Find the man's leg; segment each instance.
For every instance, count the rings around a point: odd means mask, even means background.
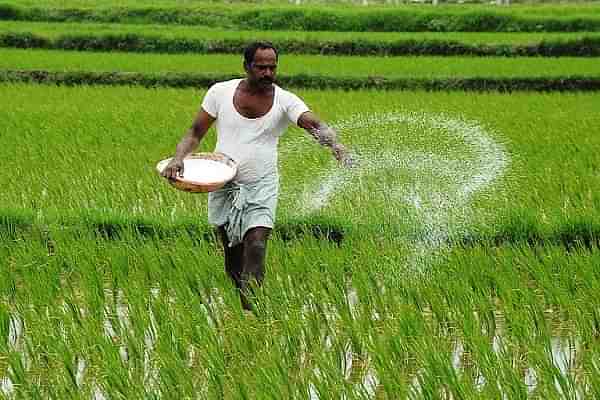
[[[264,265],[266,254],[266,246],[271,230],[270,228],[262,227],[256,227],[248,230],[243,239],[243,266],[241,276],[241,298],[244,309],[250,310],[252,307],[245,295],[251,295],[252,286],[261,286],[264,278]]]
[[[223,246],[224,252],[225,270],[234,283],[237,289],[240,290],[242,286],[241,280],[243,264],[243,243],[229,248],[229,240],[224,226],[219,226],[217,230]]]

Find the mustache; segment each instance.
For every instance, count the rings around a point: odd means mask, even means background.
[[[274,83],[275,80],[270,78],[262,78],[261,77],[260,82],[270,83]]]

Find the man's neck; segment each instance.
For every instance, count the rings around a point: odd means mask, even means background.
[[[242,89],[252,95],[269,95],[273,92],[274,88],[273,85],[265,86],[260,85],[256,84],[252,84],[248,79],[244,79],[243,82]]]

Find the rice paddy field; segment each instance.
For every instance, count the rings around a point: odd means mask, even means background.
[[[238,295],[223,268],[223,251],[207,221],[207,195],[178,192],[155,173],[156,162],[170,156],[191,124],[207,87],[182,88],[86,85],[65,86],[3,82],[0,91],[0,397],[11,399],[440,399],[595,399],[600,391],[600,142],[600,93],[596,91],[415,91],[291,89],[335,129],[356,160],[351,168],[343,168],[302,130],[291,126],[279,143],[281,186],[276,226],[268,246],[265,284],[256,294],[256,310],[251,316],[242,311]],[[351,57],[282,54],[278,65],[281,75],[317,74],[327,77],[504,77],[508,79],[531,77],[600,76],[597,57]],[[139,72],[195,72],[242,75],[240,54],[151,54],[0,48],[0,70]],[[68,33],[71,28],[100,33],[107,25],[25,22],[24,27]],[[460,34],[463,40],[490,44],[512,39],[504,33]],[[197,151],[213,151],[216,133],[211,129]],[[597,6],[584,3],[573,12],[595,15]],[[160,26],[186,37],[192,27]],[[10,31],[22,23],[3,21],[0,30]],[[370,40],[386,40],[381,33],[360,33]],[[114,29],[150,29],[146,26],[114,25]],[[558,41],[581,33],[552,33]],[[263,39],[286,32],[258,32]],[[215,30],[211,34],[217,39],[231,33]],[[87,2],[73,2],[72,7],[85,7]]]
[[[147,24],[135,24],[80,22],[69,22],[57,23],[3,20],[0,24],[0,33],[30,33],[53,39],[68,35],[136,34],[171,39],[183,38],[188,39],[206,39],[222,40],[229,39],[254,40],[258,37],[267,37],[271,41],[292,39],[341,41],[346,40],[371,40],[385,43],[400,40],[422,40],[426,39],[435,40],[451,40],[470,43],[499,44],[524,44],[542,41],[563,40],[573,40],[585,37],[599,37],[600,33],[596,32],[521,32],[517,33],[505,32],[501,34],[485,32],[344,32],[310,31],[274,31],[270,32],[250,30],[219,29],[202,26]]]
[[[284,75],[312,74],[335,77],[363,77],[376,76],[388,78],[410,77],[415,78],[474,77],[531,77],[582,76],[597,77],[600,73],[600,66],[597,58],[565,57],[560,58],[522,57],[517,58],[501,57],[442,57],[438,56],[386,57],[319,56],[313,55],[288,55],[280,61],[279,67]],[[185,73],[198,73],[243,74],[242,59],[240,55],[212,55],[184,54],[170,55],[67,51],[4,49],[0,49],[0,68],[7,69],[71,72],[81,71],[104,72],[118,71],[161,74],[166,72]]]

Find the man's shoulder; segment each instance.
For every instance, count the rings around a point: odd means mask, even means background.
[[[297,95],[291,91],[283,88],[277,85],[275,85],[277,91],[280,98],[285,100],[288,101],[293,100],[300,99],[298,95]]]
[[[211,84],[211,89],[221,89],[228,88],[232,86],[237,85],[241,79],[237,78],[236,79],[232,79],[225,81],[221,81],[217,82],[212,85]]]
[[[276,84],[273,84],[274,88],[275,86],[276,91],[278,91],[282,94],[286,95],[293,94],[290,90],[284,88]]]

